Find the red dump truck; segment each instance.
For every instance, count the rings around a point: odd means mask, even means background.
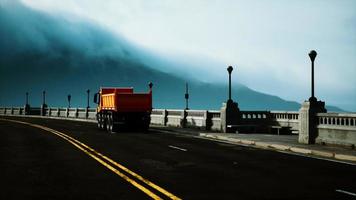
[[[97,120],[98,128],[106,130],[109,132],[116,132],[122,128],[124,129],[131,128],[143,130],[147,130],[149,128],[150,120],[150,116],[152,109],[152,83],[149,83],[149,93],[134,93],[133,88],[100,88],[100,91],[94,95],[94,102],[98,104],[97,109]]]

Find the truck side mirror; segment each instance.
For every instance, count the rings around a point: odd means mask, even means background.
[[[94,96],[94,103],[99,104],[98,97],[98,93],[95,93]]]

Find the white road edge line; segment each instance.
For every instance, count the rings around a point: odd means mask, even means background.
[[[182,151],[185,151],[186,153],[187,149],[180,148],[175,146],[169,145],[168,147]]]
[[[259,147],[255,145],[250,145],[239,143],[227,141],[225,141],[213,138],[209,138],[198,136],[193,136],[193,137],[205,140],[207,140],[224,143],[237,145],[240,146],[249,147],[253,148],[262,149],[270,151],[273,151],[285,154],[293,155],[307,158],[320,160],[332,162],[338,163],[345,164],[353,166],[356,166],[356,163],[354,163],[346,161],[339,160],[320,157],[318,157],[314,155],[308,155],[299,153],[284,151],[273,149],[267,148],[267,149]]]
[[[274,150],[267,148],[267,149],[259,147],[258,147],[255,145],[250,145],[239,143],[226,141],[220,140],[213,138],[209,138],[201,136],[192,135],[188,135],[180,134],[175,132],[158,129],[154,129],[160,132],[177,135],[185,137],[191,137],[204,140],[208,140],[216,142],[231,144],[239,146],[249,147],[253,148],[262,149],[270,151],[273,151],[285,154],[293,155],[307,158],[312,159],[314,159],[326,161],[343,164],[354,166],[356,166],[356,163],[349,162],[347,161],[337,160],[320,157],[318,157],[314,155],[304,155],[299,153],[283,151],[278,150]]]
[[[356,194],[354,193],[343,190],[338,189],[334,191],[346,194],[353,196],[355,196],[356,198]]]

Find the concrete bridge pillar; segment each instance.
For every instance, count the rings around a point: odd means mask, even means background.
[[[232,133],[236,132],[237,128],[237,125],[240,124],[241,120],[241,114],[237,103],[232,101],[227,101],[227,103],[223,103],[221,110],[221,116],[220,114],[221,120],[221,131],[224,133]]]
[[[40,113],[41,116],[45,116],[46,114],[47,105],[46,104],[42,104],[41,106]]]
[[[305,101],[302,105],[301,109],[299,111],[299,137],[298,139],[299,143],[310,144],[315,144],[315,140],[317,137],[317,130],[318,120],[316,114],[319,113],[324,113],[328,111],[325,108],[325,102],[321,101],[316,101],[310,100],[312,101]]]
[[[24,111],[23,115],[29,115],[30,113],[30,105],[29,104],[25,104],[24,107]]]

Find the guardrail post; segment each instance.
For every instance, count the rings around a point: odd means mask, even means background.
[[[85,115],[87,120],[89,117],[89,107],[87,107],[86,110],[86,114]]]
[[[166,109],[164,109],[163,114],[163,125],[166,126],[167,126],[168,117],[168,113]]]
[[[210,122],[211,118],[210,120],[209,117],[208,110],[206,110],[204,111],[203,122],[203,126],[204,130],[208,130],[210,125],[209,126]]]
[[[185,128],[186,127],[187,119],[187,111],[184,109],[181,115],[181,124],[180,124],[182,128]]]
[[[61,108],[57,107],[57,117],[61,116],[60,115],[60,109]]]
[[[46,115],[46,111],[47,105],[46,104],[42,104],[41,107],[41,108],[40,112],[41,116],[45,116]]]
[[[66,116],[68,119],[69,115],[69,108],[66,108]]]
[[[24,106],[24,110],[23,115],[29,115],[30,113],[30,106],[31,105],[27,104]]]
[[[75,118],[78,118],[78,108],[75,108]]]

